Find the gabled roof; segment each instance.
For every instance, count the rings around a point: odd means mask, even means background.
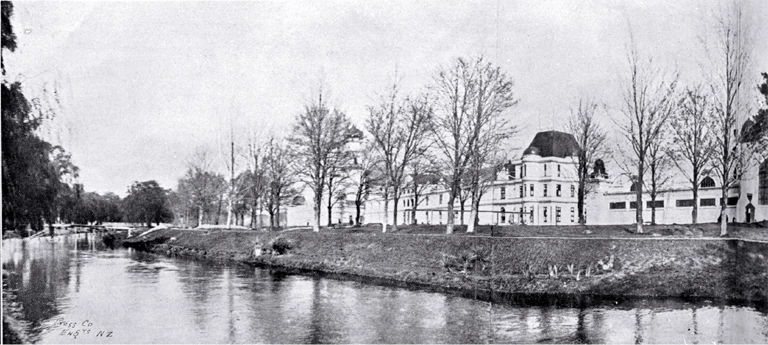
[[[573,135],[566,133],[552,130],[552,131],[541,132],[537,133],[528,148],[524,151],[523,155],[532,154],[537,154],[542,157],[559,157],[563,158],[578,155],[580,149],[578,144]]]

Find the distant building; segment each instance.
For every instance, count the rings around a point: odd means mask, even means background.
[[[480,224],[522,224],[547,225],[578,224],[577,191],[578,186],[577,169],[579,147],[573,135],[556,131],[538,132],[519,159],[509,162],[495,171],[495,179],[484,187],[486,191],[481,198],[478,217]],[[721,191],[714,176],[704,177],[699,190],[699,201],[698,222],[715,222],[719,219],[721,202],[726,204],[728,221],[752,222],[768,219],[768,159],[746,173],[738,184],[729,189],[727,198],[721,201]],[[590,187],[585,202],[586,224],[635,224],[635,193],[631,181],[622,174],[612,178],[606,173],[602,162],[595,162]],[[655,202],[657,224],[690,223],[693,200],[691,184],[675,183],[659,192]],[[434,179],[421,194],[415,217],[417,224],[447,224],[447,213],[448,191]],[[371,196],[365,204],[365,223],[383,223],[384,204],[379,191]],[[412,190],[406,190],[399,202],[397,224],[412,224],[412,208],[416,200]],[[455,224],[469,223],[471,199],[467,198],[463,214],[458,197],[454,205]],[[651,222],[651,199],[647,192],[643,196],[644,208],[644,222]],[[388,210],[390,224],[392,223],[393,201],[390,199]],[[673,174],[680,174],[676,169]]]

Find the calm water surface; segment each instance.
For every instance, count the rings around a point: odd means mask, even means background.
[[[2,249],[3,269],[12,273],[8,280],[23,305],[23,314],[34,341],[40,343],[520,343],[554,342],[645,343],[768,343],[768,314],[748,306],[720,305],[706,302],[688,303],[676,300],[652,300],[567,307],[554,305],[540,306],[488,302],[443,294],[329,279],[314,276],[288,275],[243,266],[211,264],[163,257],[124,249],[106,250],[93,235],[80,234],[52,239],[4,240]]]

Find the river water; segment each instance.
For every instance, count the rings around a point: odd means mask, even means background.
[[[170,258],[125,249],[107,250],[94,235],[79,234],[54,238],[4,240],[2,247],[3,269],[10,273],[7,282],[23,306],[22,314],[32,341],[39,343],[519,343],[556,342],[579,343],[768,343],[768,314],[749,306],[726,305],[703,301],[694,303],[677,300],[645,300],[551,305],[516,302],[490,302],[446,294],[302,275],[290,275],[242,265],[225,265]]]

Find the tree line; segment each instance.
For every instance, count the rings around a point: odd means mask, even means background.
[[[516,99],[514,79],[485,57],[457,58],[437,68],[424,88],[410,94],[402,91],[402,77],[395,73],[390,84],[382,88],[377,101],[369,105],[361,128],[356,127],[345,112],[329,103],[322,89],[296,114],[288,137],[253,136],[244,144],[231,136],[225,160],[217,158],[204,146],[188,158],[186,171],[173,190],[162,189],[155,181],[138,182],[131,186],[127,198],[83,192],[81,187],[62,182],[78,175],[65,150],[52,146],[33,135],[35,130],[49,115],[36,103],[25,102],[18,83],[3,82],[3,226],[17,227],[26,223],[38,227],[57,218],[101,222],[117,219],[150,224],[173,220],[184,226],[220,224],[245,226],[246,215],[250,220],[249,227],[281,227],[281,213],[286,207],[312,203],[312,229],[319,232],[321,224],[332,225],[334,207],[354,203],[356,225],[362,223],[363,205],[372,193],[381,195],[384,206],[383,232],[398,225],[398,208],[410,207],[411,223],[428,187],[438,185],[447,191],[447,233],[452,233],[457,223],[464,224],[465,206],[469,203],[468,233],[477,225],[480,200],[507,160],[508,144],[518,131],[512,120]],[[638,49],[631,35],[621,87],[621,104],[606,104],[587,96],[577,102],[562,130],[573,134],[581,149],[576,156],[579,223],[586,223],[584,202],[599,176],[605,176],[604,164],[612,157],[635,187],[637,232],[643,232],[643,199],[648,193],[654,223],[656,198],[670,180],[671,169],[677,168],[691,183],[694,199],[692,222],[697,222],[698,189],[705,176],[718,176],[724,201],[728,192],[768,149],[766,110],[760,108],[755,115],[749,94],[752,52],[750,32],[743,19],[743,9],[736,5],[712,17],[715,36],[703,41],[709,58],[698,82],[682,87],[678,73],[663,71],[649,55]],[[3,48],[14,50],[16,40],[6,26],[12,7],[3,3]],[[413,195],[407,207],[399,202],[404,194]],[[227,168],[227,177],[215,167],[222,161]],[[725,203],[721,203],[723,234],[725,230]],[[763,96],[768,94],[768,84],[757,85]],[[30,194],[18,193],[22,188],[37,188]],[[304,200],[303,191],[311,191],[312,200]],[[264,211],[269,217],[267,225],[261,222]],[[608,136],[610,131],[620,133],[617,137]],[[325,206],[327,219],[320,219]]]

